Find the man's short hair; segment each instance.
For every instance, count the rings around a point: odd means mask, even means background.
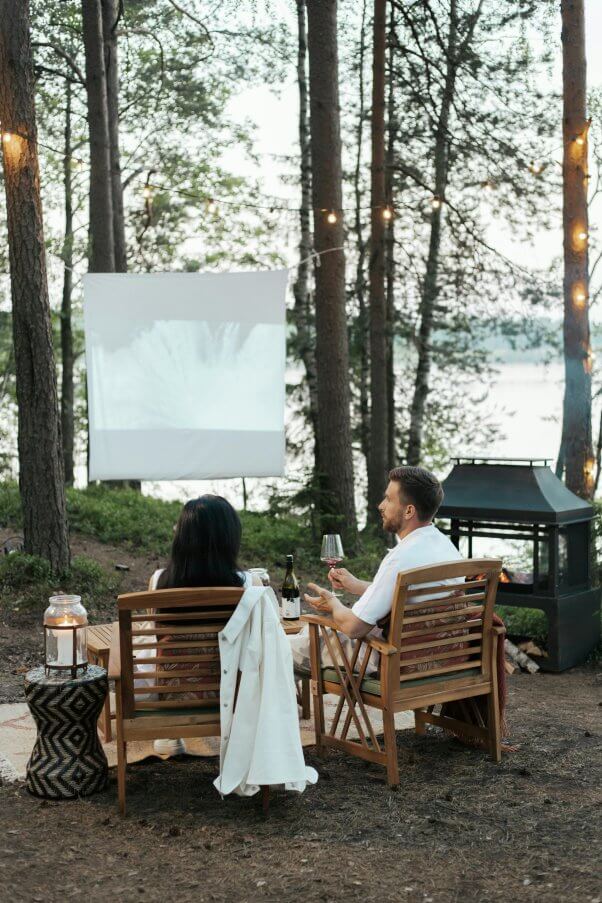
[[[424,468],[416,466],[401,466],[390,470],[389,475],[389,480],[399,483],[401,494],[407,501],[415,506],[420,521],[429,521],[435,516],[443,500],[444,494],[441,484],[435,476]]]

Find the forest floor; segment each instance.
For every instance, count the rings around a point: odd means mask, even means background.
[[[216,760],[180,756],[163,762],[153,757],[128,767],[128,818],[118,817],[114,769],[107,791],[84,800],[54,804],[31,797],[20,783],[0,786],[0,900],[53,903],[66,900],[173,901],[372,901],[527,901],[600,903],[602,874],[596,871],[602,840],[600,813],[602,774],[601,734],[602,675],[587,667],[560,674],[514,674],[509,680],[508,716],[511,739],[519,748],[496,767],[483,753],[465,748],[434,729],[422,738],[407,730],[398,734],[401,783],[398,793],[387,789],[382,769],[334,752],[323,761],[307,750],[307,762],[317,768],[321,779],[300,796],[274,792],[269,815],[264,819],[257,799],[220,798],[213,787]],[[17,605],[0,609],[0,702],[23,701],[23,673],[41,660],[41,611]],[[113,619],[115,592],[143,588],[160,559],[73,534],[72,553],[91,557],[116,577],[111,591],[86,601],[92,623]],[[129,566],[129,571],[115,572],[115,563]],[[0,543],[9,531],[0,530]]]

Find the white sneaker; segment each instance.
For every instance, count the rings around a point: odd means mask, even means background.
[[[153,745],[154,753],[164,756],[171,756],[182,755],[186,753],[186,747],[183,739],[179,738],[177,739],[161,739],[155,740]]]

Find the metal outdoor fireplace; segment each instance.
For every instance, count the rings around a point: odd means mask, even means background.
[[[568,490],[549,468],[547,459],[458,458],[442,486],[446,496],[437,516],[448,521],[442,527],[465,557],[499,556],[505,561],[497,598],[498,604],[539,609],[545,613],[548,623],[547,657],[541,665],[548,670],[560,671],[582,662],[598,641],[600,634],[600,590],[592,587],[590,561],[591,531],[594,512],[592,506]]]

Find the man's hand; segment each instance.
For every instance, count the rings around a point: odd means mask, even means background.
[[[337,600],[329,590],[320,587],[314,583],[309,583],[307,587],[319,595],[310,596],[306,593],[304,596],[306,602],[319,612],[331,614],[333,610],[333,605]]]
[[[328,578],[331,584],[334,589],[341,589],[354,595],[361,595],[366,589],[369,583],[360,580],[354,576],[345,568],[332,568],[328,574]]]

